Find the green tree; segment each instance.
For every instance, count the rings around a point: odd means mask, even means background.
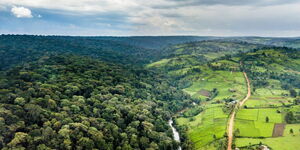
[[[15,147],[19,144],[27,142],[28,136],[30,136],[26,133],[22,132],[16,132],[13,139],[7,144],[9,147]]]
[[[265,119],[266,123],[270,122],[269,121],[269,119],[268,115]]]
[[[25,99],[22,97],[17,97],[14,101],[15,104],[22,106],[26,103]]]
[[[297,97],[297,92],[293,89],[291,89],[290,92],[290,96],[293,97]]]
[[[94,142],[90,139],[86,137],[81,137],[83,138],[79,139],[78,143],[79,147],[80,145],[83,149],[90,150],[94,147]]]
[[[293,134],[294,132],[292,128],[290,130],[290,134]]]

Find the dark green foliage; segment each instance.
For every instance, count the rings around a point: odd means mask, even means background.
[[[153,72],[140,69],[134,69],[106,63],[89,58],[70,55],[48,55],[40,58],[36,61],[9,69],[1,75],[0,89],[2,92],[0,96],[0,114],[1,148],[7,149],[11,148],[42,149],[116,149],[175,149],[177,144],[172,138],[171,130],[167,123],[172,113],[182,109],[192,102],[188,96],[176,88],[171,86],[170,82],[164,77]]]
[[[282,46],[294,48],[300,48],[300,38],[298,37],[291,37],[287,38],[277,37],[234,37],[232,38],[228,38],[229,41],[242,41],[257,44],[271,45],[276,46]]]
[[[265,119],[267,124],[269,121],[269,117],[267,116]]]
[[[297,92],[293,89],[291,89],[290,92],[290,96],[293,97],[297,97]]]
[[[290,134],[293,134],[294,133],[293,129],[290,129]]]
[[[296,120],[296,119],[293,112],[289,111],[291,112],[288,112],[285,116],[285,121],[290,124],[294,123]]]
[[[182,115],[187,118],[190,117],[196,116],[197,115],[203,111],[203,108],[199,106],[195,106],[191,108],[184,112]]]
[[[129,64],[140,65],[145,64],[160,57],[160,50],[156,49],[148,49],[131,45],[125,43],[121,43],[108,38],[77,37],[59,36],[42,36],[20,35],[0,35],[0,70],[6,69],[10,66],[31,61],[36,60],[40,57],[48,53],[69,53],[90,56],[94,58],[98,58],[104,61],[117,63],[122,64]]]
[[[240,54],[241,60],[243,63],[244,69],[248,74],[248,76],[252,79],[251,83],[253,84],[255,88],[266,87],[270,86],[270,85],[267,79],[272,79],[280,81],[283,89],[288,90],[295,88],[300,88],[300,77],[296,72],[300,71],[299,65],[296,61],[300,59],[300,51],[298,50],[283,47],[271,48],[256,49],[249,53],[244,54]],[[258,67],[264,68],[266,71],[263,72],[256,69]],[[285,70],[280,69],[275,67],[280,66],[285,67]],[[293,93],[294,95],[297,93]]]
[[[96,39],[107,40],[116,41],[122,43],[130,45],[132,45],[145,48],[154,49],[159,49],[178,44],[189,42],[199,41],[206,40],[219,39],[218,37],[198,36],[134,36],[130,37],[92,37]]]
[[[219,53],[232,54],[240,52],[244,52],[257,48],[262,47],[262,45],[253,44],[244,42],[230,41],[230,42],[222,40],[212,40],[208,41],[202,41],[190,42],[183,44],[173,46],[170,51],[174,51],[174,55],[183,55],[200,54]],[[175,53],[177,49],[178,50],[181,49],[184,48],[184,51],[182,51]],[[228,57],[231,55],[224,55]]]

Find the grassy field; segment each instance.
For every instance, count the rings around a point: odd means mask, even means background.
[[[284,115],[289,111],[296,112],[300,112],[300,106],[296,106],[286,107],[285,106],[294,104],[293,103],[294,98],[288,96],[284,96],[284,94],[289,94],[289,91],[281,89],[280,84],[275,80],[270,80],[270,88],[261,88],[257,89],[251,97],[245,104],[247,107],[247,109],[243,108],[238,111],[236,118],[235,125],[235,129],[239,129],[239,134],[237,135],[241,138],[237,138],[235,143],[238,148],[244,149],[248,149],[249,146],[261,143],[268,146],[274,150],[294,150],[299,149],[300,133],[300,124],[286,124],[284,131],[284,135],[281,137],[272,137],[273,133],[274,125],[277,123],[285,123],[284,119]],[[294,134],[290,134],[290,129],[293,129]],[[266,122],[266,117],[268,117],[270,121]]]
[[[191,84],[193,85],[183,90],[186,92],[193,96],[193,97],[202,99],[201,106],[204,106],[204,111],[197,115],[193,117],[187,117],[189,118],[181,117],[177,118],[178,125],[184,125],[188,127],[188,136],[190,140],[194,143],[195,149],[215,149],[213,142],[217,139],[223,138],[226,131],[227,120],[229,113],[225,113],[222,109],[225,104],[221,101],[225,98],[233,98],[238,100],[243,98],[246,93],[245,80],[241,72],[221,71],[214,71],[205,67],[201,67],[201,70],[206,73],[195,75],[192,78],[196,81]],[[211,91],[215,88],[218,90],[218,94],[213,100],[207,101],[203,101],[208,97],[201,94],[200,90]],[[212,104],[217,101],[218,100],[222,102],[219,104]]]
[[[225,132],[228,114],[225,114],[222,110],[222,105],[214,104],[209,104],[208,106],[207,104],[205,110],[201,113],[191,118],[195,118],[191,122],[190,118],[178,117],[177,121],[179,125],[185,125],[189,127],[188,134],[189,138],[193,141],[195,148],[198,149],[212,142],[217,138],[217,139],[222,138]],[[215,134],[215,139],[214,137]]]
[[[298,150],[300,145],[299,143],[300,139],[300,124],[288,124],[290,125],[286,125],[283,137],[269,138],[260,139],[254,138],[237,138],[235,143],[237,147],[244,147],[255,144],[259,144],[260,142],[265,145],[266,145],[274,150]],[[293,129],[294,133],[295,134],[291,134],[290,132],[290,129]]]
[[[216,149],[213,143],[218,139],[224,138],[224,135],[226,131],[227,123],[229,112],[226,113],[222,110],[224,106],[224,101],[221,100],[225,99],[230,98],[238,100],[242,99],[246,94],[247,90],[245,84],[245,80],[242,72],[227,71],[221,70],[213,70],[207,66],[198,66],[202,73],[191,75],[188,77],[193,81],[192,85],[183,90],[195,98],[199,98],[202,100],[200,105],[204,107],[204,111],[197,115],[193,117],[187,117],[189,118],[181,117],[177,118],[178,125],[184,125],[188,127],[188,136],[194,144],[195,149]],[[216,66],[216,67],[220,65],[228,65],[232,66],[237,69],[239,64],[231,61],[219,61],[211,65]],[[212,100],[206,101],[210,96],[204,95],[202,92],[210,93],[215,88],[217,89],[218,93]],[[184,73],[188,72],[188,69],[179,69],[176,73]],[[218,101],[221,104],[212,104]],[[175,74],[175,72],[171,73]]]
[[[219,71],[205,70],[205,74],[202,74],[197,77],[200,80],[193,82],[192,86],[189,87],[183,90],[185,91],[191,95],[196,98],[204,99],[208,97],[201,95],[200,90],[212,91],[214,87],[215,88],[219,91],[218,95],[213,99],[216,100],[221,100],[225,98],[233,97],[235,99],[239,99],[243,98],[246,93],[245,81],[242,72]],[[235,92],[231,92],[230,90],[235,90]]]
[[[174,48],[175,56],[154,63],[148,66],[167,70],[169,75],[180,80],[179,87],[194,98],[201,100],[199,105],[204,110],[198,114],[193,113],[194,107],[187,110],[192,112],[192,116],[184,114],[178,116],[176,120],[179,125],[186,126],[188,138],[194,143],[195,149],[206,149],[211,150],[215,149],[219,139],[224,139],[229,113],[228,112],[234,103],[232,100],[240,100],[244,98],[247,91],[244,77],[240,69],[244,69],[250,78],[252,95],[244,105],[237,111],[235,121],[235,135],[238,136],[235,143],[238,147],[243,147],[261,142],[269,146],[273,149],[295,149],[300,146],[292,146],[293,145],[299,145],[299,132],[298,125],[291,125],[287,124],[285,130],[283,129],[287,112],[292,111],[297,118],[300,113],[300,106],[293,106],[295,98],[291,97],[288,89],[286,85],[292,86],[298,94],[300,91],[297,87],[298,79],[300,72],[299,66],[300,62],[294,51],[273,49],[256,50],[243,54],[243,57],[236,56],[229,59],[222,59],[213,61],[207,64],[198,60],[206,59],[209,60],[217,58],[228,52],[226,51],[221,51],[222,55],[217,51],[210,50],[209,47],[203,47],[211,42],[204,42],[195,47],[195,45],[185,44]],[[295,128],[295,135],[287,134],[291,130],[286,128]],[[243,68],[240,68],[239,60],[243,60]],[[219,45],[228,46],[226,42],[217,44]],[[291,146],[283,147],[287,143]],[[273,131],[275,124],[277,130]],[[290,78],[294,81],[286,80]],[[274,138],[273,136],[283,136]],[[281,135],[284,130],[284,136]],[[245,49],[241,47],[237,49]]]

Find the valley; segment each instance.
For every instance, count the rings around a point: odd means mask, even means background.
[[[0,0],[0,150],[300,150],[300,0],[74,0]]]
[[[0,72],[0,132],[0,148],[4,150],[9,149],[82,149],[157,150],[155,149],[170,150],[180,149],[187,150],[229,150],[237,148],[241,150],[255,150],[262,146],[275,150],[296,150],[300,136],[300,75],[300,52],[297,48],[297,39],[260,38],[210,37],[196,37],[192,36],[178,37],[85,37],[2,35],[0,39],[0,54],[1,59]],[[279,47],[278,40],[284,47]]]

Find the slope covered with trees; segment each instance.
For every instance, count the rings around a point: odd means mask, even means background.
[[[0,35],[0,70],[6,69],[15,64],[19,64],[25,62],[35,60],[47,53],[52,52],[62,54],[68,53],[81,55],[88,56],[99,59],[103,60],[103,61],[121,64],[129,64],[140,65],[148,63],[152,60],[154,60],[160,56],[160,51],[156,49],[148,49],[127,44],[116,41],[87,37],[78,37],[56,36],[42,36],[20,35]]]
[[[175,149],[178,144],[172,138],[172,132],[166,121],[171,117],[172,113],[182,109],[191,103],[190,97],[171,85],[170,82],[163,77],[149,71],[138,69],[125,68],[114,64],[109,64],[89,58],[70,55],[55,55],[52,54],[41,57],[36,61],[27,63],[23,65],[14,67],[5,72],[1,72],[0,89],[0,125],[0,129],[1,133],[0,138],[0,147],[4,149],[18,148],[21,149],[98,149]]]

